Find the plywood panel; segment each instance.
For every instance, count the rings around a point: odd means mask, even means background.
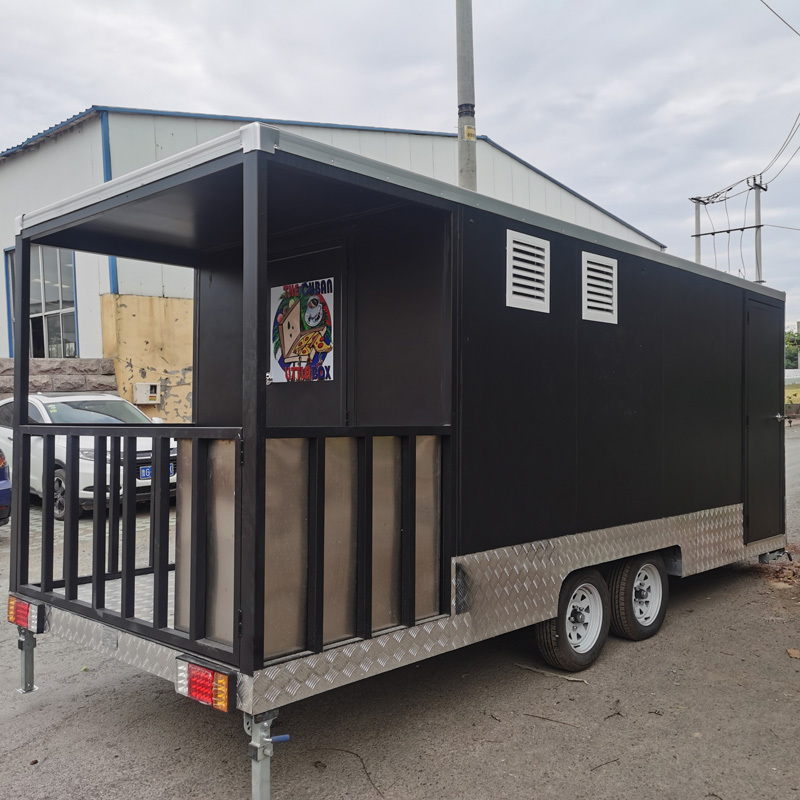
[[[325,645],[355,636],[356,571],[357,554],[356,509],[356,440],[352,438],[331,438],[326,440],[325,497],[324,528],[325,533],[324,554],[324,583],[323,638]]]

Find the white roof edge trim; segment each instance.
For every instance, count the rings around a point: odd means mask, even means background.
[[[45,207],[17,217],[15,221],[15,232],[18,236],[24,228],[29,228],[58,216],[78,210],[176,174],[194,166],[211,161],[228,154],[242,151],[246,141],[251,149],[274,150],[278,133],[276,129],[255,122],[239,129],[129,173]],[[258,127],[265,129],[256,131]]]
[[[255,122],[239,128],[239,132],[241,135],[242,151],[246,153],[256,150],[268,152],[274,152],[278,146],[281,133],[279,129],[259,122]]]

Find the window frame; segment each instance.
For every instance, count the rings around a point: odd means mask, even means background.
[[[62,359],[79,357],[79,342],[76,281],[75,276],[75,251],[65,248],[54,248],[41,245],[31,245],[31,284],[39,282],[39,296],[37,301],[32,290],[29,311],[29,357],[34,358]],[[15,350],[14,332],[15,322],[15,248],[9,248],[5,253],[6,282],[9,326],[9,352],[13,357]],[[57,308],[47,309],[45,270],[45,255],[55,251],[56,284],[58,291]],[[65,320],[71,316],[73,324],[72,341],[66,342],[71,348],[65,346]],[[64,274],[67,267],[71,272],[71,301],[65,290]],[[53,320],[57,320],[57,337],[55,342],[50,342],[50,332]],[[33,311],[34,306],[40,307],[37,311]]]

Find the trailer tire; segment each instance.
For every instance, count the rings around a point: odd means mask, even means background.
[[[634,641],[640,641],[655,635],[662,625],[666,614],[669,596],[669,584],[663,560],[659,554],[645,554],[626,559],[614,566],[609,577],[609,586],[611,597],[611,630],[615,635]]]
[[[61,468],[56,468],[54,472],[53,498],[54,518],[59,521],[64,520],[66,515],[66,505],[67,487],[65,470]],[[46,502],[45,498],[42,502]]]
[[[610,600],[607,584],[597,569],[587,569],[571,574],[563,583],[560,591],[557,617],[538,624],[535,629],[535,637],[542,657],[552,666],[570,672],[577,672],[590,666],[598,657],[607,639],[610,625]]]

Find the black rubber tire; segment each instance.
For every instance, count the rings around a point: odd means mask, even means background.
[[[615,635],[634,641],[640,641],[655,635],[662,626],[666,614],[669,598],[669,583],[663,560],[659,554],[644,554],[629,558],[615,565],[609,576],[609,589],[611,597],[611,630]],[[660,582],[660,606],[648,616],[650,609],[643,605],[653,593],[654,586],[636,586],[636,577],[645,566],[651,567],[648,571],[652,577]],[[634,600],[637,588],[648,596]]]
[[[546,662],[552,666],[570,672],[576,672],[587,668],[598,658],[608,637],[610,622],[610,600],[607,585],[599,571],[595,569],[585,569],[572,574],[563,583],[560,591],[557,617],[535,625],[535,636],[540,653]],[[593,588],[600,601],[600,628],[595,642],[591,648],[580,653],[570,642],[568,634],[568,627],[573,625],[570,616],[573,611],[569,604],[574,593],[584,584]]]
[[[64,520],[66,515],[66,495],[67,487],[65,470],[61,468],[56,468],[54,474],[53,500],[54,508],[54,518],[59,521]]]

